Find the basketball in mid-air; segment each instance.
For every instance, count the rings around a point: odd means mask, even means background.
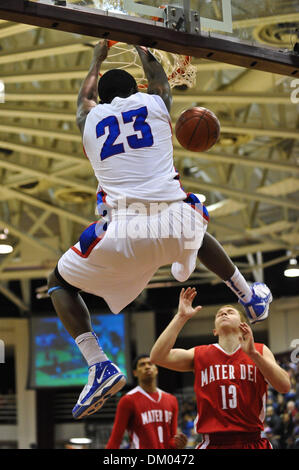
[[[193,107],[186,110],[179,116],[175,126],[175,133],[178,141],[186,150],[197,152],[204,152],[210,149],[218,141],[220,134],[220,123],[216,115],[208,109],[201,107]]]

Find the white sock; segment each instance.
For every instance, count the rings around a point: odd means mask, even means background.
[[[240,272],[237,266],[233,275],[229,280],[225,281],[227,285],[243,302],[247,303],[251,300],[252,296],[252,292],[250,287],[244,277]]]
[[[88,364],[88,366],[94,365],[96,363],[105,361],[109,360],[99,344],[97,336],[92,332],[87,332],[78,336],[75,340],[76,343],[81,352]]]

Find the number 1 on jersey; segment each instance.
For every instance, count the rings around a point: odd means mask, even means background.
[[[163,428],[162,426],[158,426],[157,430],[158,434],[159,442],[162,443],[164,442],[163,433]]]

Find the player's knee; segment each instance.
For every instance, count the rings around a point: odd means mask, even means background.
[[[48,277],[47,284],[49,289],[53,288],[53,287],[61,285],[60,281],[57,278],[55,274],[55,271],[52,271]]]
[[[53,271],[48,277],[48,293],[51,298],[52,294],[56,292],[56,291],[60,291],[63,289],[64,291],[64,287],[57,277],[55,271]]]
[[[57,268],[53,271],[52,271],[48,277],[48,294],[50,295],[54,292],[58,290],[64,290],[64,292],[67,292],[72,295],[77,295],[80,291],[80,289],[76,287],[71,285],[62,279],[60,279],[60,276],[58,271]]]

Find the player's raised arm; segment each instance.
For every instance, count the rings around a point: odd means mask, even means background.
[[[94,47],[93,57],[90,68],[87,75],[82,84],[78,95],[77,104],[77,110],[76,121],[81,133],[83,134],[84,127],[86,118],[91,109],[98,104],[98,82],[100,69],[102,62],[106,59],[108,51],[108,40],[102,40]]]
[[[278,365],[273,354],[268,347],[264,345],[263,350],[263,354],[261,354],[255,349],[252,331],[247,323],[240,323],[240,343],[243,350],[255,363],[267,382],[279,393],[288,393],[291,386],[289,377],[287,372]]]
[[[173,349],[176,340],[178,335],[187,321],[191,318],[202,308],[201,306],[193,307],[192,303],[197,293],[195,288],[188,287],[186,290],[184,288],[181,290],[178,311],[172,320],[156,341],[151,351],[150,358],[152,362],[163,367],[182,372],[193,370],[194,350],[193,348],[188,350],[180,349]]]
[[[167,76],[162,66],[152,53],[144,46],[135,46],[138,53],[143,66],[144,72],[148,81],[148,94],[156,94],[160,96],[163,100],[169,112],[171,107],[172,101],[171,89],[168,80]]]

